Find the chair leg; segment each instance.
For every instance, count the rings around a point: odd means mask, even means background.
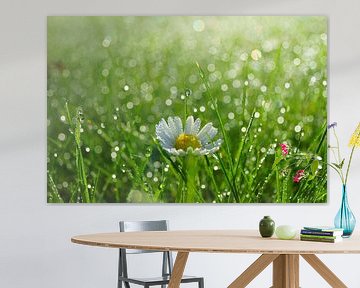
[[[198,283],[198,287],[200,288],[204,288],[204,279],[200,279]]]

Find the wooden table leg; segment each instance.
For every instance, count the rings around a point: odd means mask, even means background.
[[[168,287],[169,288],[179,288],[180,286],[181,281],[185,268],[189,253],[190,252],[178,252],[176,258],[173,269]]]
[[[338,288],[347,288],[347,286],[329,269],[316,255],[312,254],[302,254],[301,256],[316,270],[331,287]]]
[[[271,263],[280,255],[277,254],[263,254],[244,271],[239,277],[228,286],[228,288],[244,288]]]
[[[278,258],[274,260],[273,265],[273,288],[299,288],[299,255],[287,254],[281,254]]]

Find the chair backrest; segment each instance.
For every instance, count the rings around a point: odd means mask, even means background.
[[[173,262],[172,255],[169,251],[164,252],[160,251],[141,250],[131,249],[119,249],[119,275],[123,276],[128,277],[127,268],[127,259],[126,255],[129,254],[152,253],[159,253],[159,252],[163,253],[162,270],[162,275],[164,276],[168,275],[172,273]],[[120,232],[126,232],[149,231],[166,231],[170,228],[167,220],[158,220],[156,221],[119,221],[120,228]]]
[[[119,222],[120,228],[120,232],[127,232],[148,231],[167,231],[169,226],[167,220],[157,220],[153,221],[121,221]],[[130,249],[126,249],[126,254],[130,254],[151,253],[155,253],[160,251],[142,250]]]

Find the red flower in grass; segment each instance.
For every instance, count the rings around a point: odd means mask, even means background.
[[[304,176],[305,176],[305,171],[303,170],[298,170],[293,178],[293,182],[295,183],[299,183]]]
[[[282,151],[282,155],[284,156],[288,155],[289,151],[288,150],[288,145],[284,143],[281,143],[280,146]]]

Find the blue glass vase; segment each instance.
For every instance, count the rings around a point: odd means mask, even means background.
[[[342,199],[341,206],[335,218],[334,223],[335,227],[338,228],[342,228],[343,230],[343,237],[350,237],[353,232],[355,227],[356,221],[355,217],[350,208],[348,202],[346,185],[343,185],[342,190]]]

